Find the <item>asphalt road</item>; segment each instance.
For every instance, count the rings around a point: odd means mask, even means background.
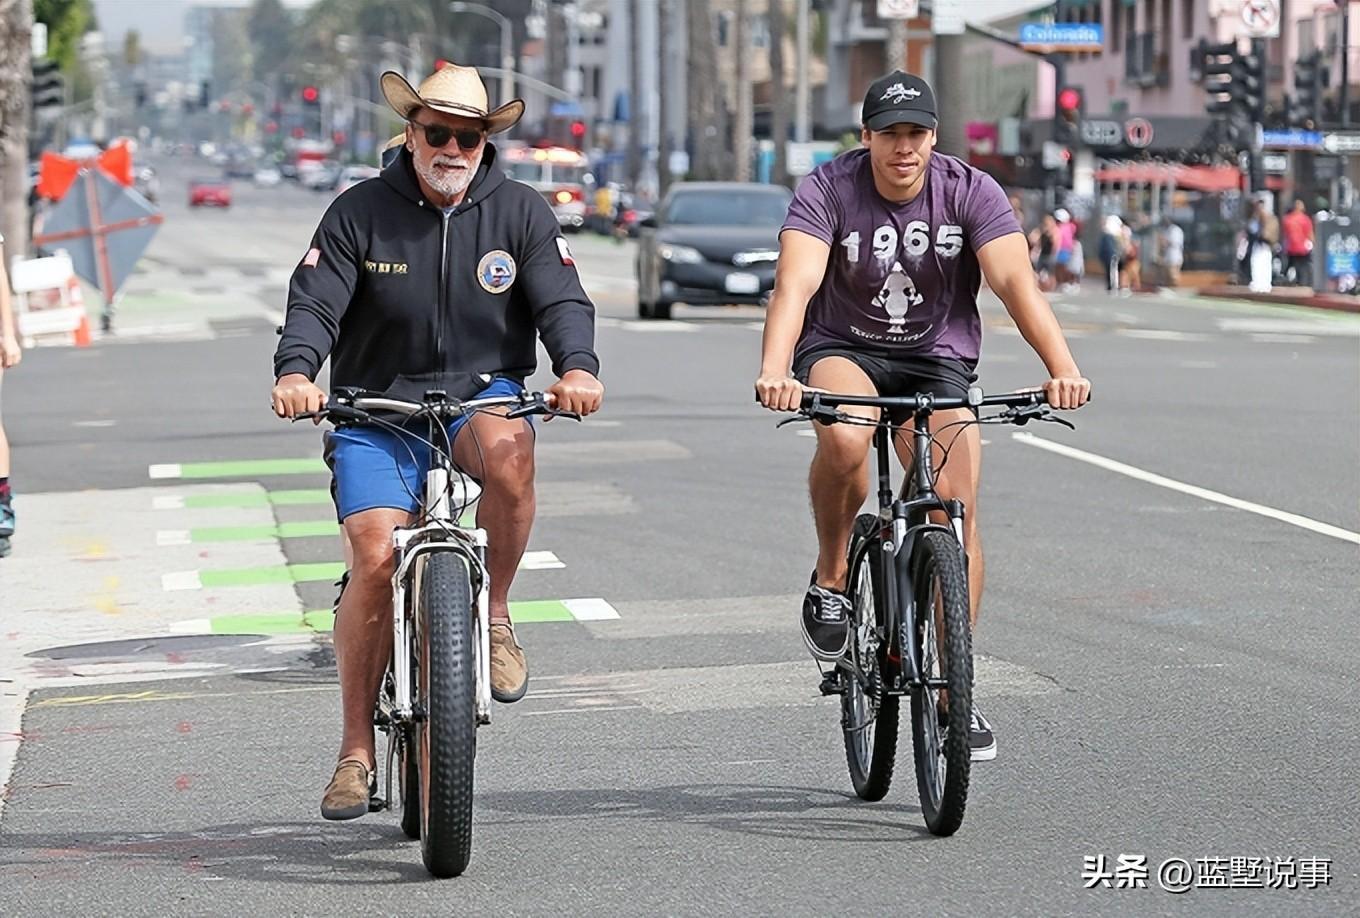
[[[980,518],[989,565],[978,650],[978,698],[998,731],[999,758],[976,766],[964,828],[947,840],[924,833],[905,735],[893,792],[878,805],[855,800],[845,770],[835,701],[821,699],[794,618],[814,549],[803,481],[813,442],[751,404],[761,314],[755,310],[680,311],[672,324],[634,321],[630,246],[584,236],[572,240],[584,278],[598,303],[607,408],[594,420],[540,427],[540,514],[530,546],[544,565],[519,573],[512,598],[528,621],[520,628],[534,672],[530,695],[480,732],[474,862],[461,880],[431,881],[390,814],[330,825],[316,814],[337,741],[338,701],[326,614],[338,552],[317,464],[318,431],[275,421],[267,406],[274,311],[327,198],[299,190],[240,187],[231,210],[193,213],[176,202],[176,166],[162,180],[168,218],[119,312],[119,335],[86,349],[36,348],[4,383],[21,529],[0,568],[0,774],[13,761],[0,815],[0,914],[216,915],[245,905],[258,914],[672,914],[1207,915],[1357,914],[1359,741],[1344,724],[1360,703],[1355,624],[1360,517],[1360,323],[1304,311],[1157,297],[1061,296],[1056,305],[1096,395],[1075,430],[987,428]],[[993,390],[1038,382],[1041,367],[990,298],[981,382]],[[1177,896],[1158,887],[1158,867],[1169,858],[1203,859],[1196,888]],[[1084,888],[1098,856],[1114,871],[1121,854],[1146,858],[1146,889],[1135,867],[1117,873],[1136,888]]]

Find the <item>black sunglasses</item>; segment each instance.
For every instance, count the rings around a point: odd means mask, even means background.
[[[456,129],[443,124],[425,124],[412,119],[409,123],[423,130],[427,144],[433,148],[441,148],[447,145],[451,139],[456,139],[459,148],[465,151],[470,151],[476,149],[483,139],[483,132],[471,129]]]

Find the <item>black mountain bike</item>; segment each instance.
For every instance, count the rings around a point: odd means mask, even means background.
[[[1052,415],[1041,390],[987,396],[975,387],[966,398],[858,396],[806,391],[798,417],[825,424],[846,423],[876,427],[873,442],[878,468],[878,513],[858,516],[849,547],[850,646],[845,657],[822,679],[822,693],[841,695],[844,742],[852,784],[860,799],[880,801],[890,789],[896,754],[901,696],[909,696],[917,784],[925,822],[931,834],[952,835],[961,825],[967,801],[971,760],[969,737],[972,703],[973,665],[966,556],[963,547],[964,502],[943,499],[935,492],[936,471],[932,466],[929,418],[934,411],[971,407],[975,417],[957,424],[1010,423],[1022,425],[1034,419],[1074,426]],[[891,409],[912,411],[910,431],[913,460],[900,492],[895,498],[891,484]],[[883,409],[877,421],[838,411],[841,406],[868,406]],[[986,417],[975,416],[983,408],[1005,406],[1005,411]]]

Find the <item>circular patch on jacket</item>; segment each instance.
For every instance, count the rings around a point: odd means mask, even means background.
[[[505,292],[514,282],[516,275],[516,263],[508,252],[501,250],[493,250],[482,257],[477,268],[478,281],[485,291],[495,294]]]

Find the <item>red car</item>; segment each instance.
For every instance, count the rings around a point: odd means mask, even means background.
[[[190,181],[189,190],[189,206],[194,207],[205,205],[227,207],[231,206],[231,186],[226,182],[219,179],[199,179]]]

